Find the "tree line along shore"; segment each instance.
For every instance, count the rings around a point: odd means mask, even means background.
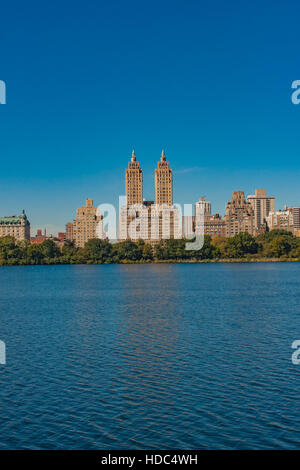
[[[40,244],[31,244],[27,242],[17,242],[11,237],[0,237],[0,266],[27,265],[83,264],[112,264],[164,262],[208,262],[283,261],[300,261],[300,238],[296,238],[291,232],[280,230],[275,230],[253,237],[247,233],[241,233],[231,238],[218,237],[214,239],[205,234],[204,245],[200,250],[190,251],[185,249],[187,240],[163,240],[153,247],[141,240],[137,242],[125,241],[112,244],[108,241],[97,239],[89,240],[83,248],[76,248],[72,242],[67,242],[61,249],[51,240],[46,240]]]

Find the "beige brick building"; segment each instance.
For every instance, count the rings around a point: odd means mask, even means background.
[[[245,200],[244,191],[234,191],[232,195],[232,200],[227,203],[225,216],[224,218],[226,225],[226,236],[231,237],[242,232],[247,232],[254,236],[256,235],[255,219],[254,215],[254,211],[251,204]]]
[[[30,224],[28,220],[24,210],[20,216],[4,217],[0,218],[0,237],[10,236],[14,237],[16,241],[21,241],[26,240],[30,241]]]
[[[162,152],[161,157],[159,163],[158,161],[158,166],[155,170],[155,203],[158,205],[167,204],[165,205],[171,206],[173,203],[173,188],[172,171],[169,167],[169,163],[166,159],[164,150]]]
[[[120,211],[118,240],[125,240],[130,239],[134,241],[142,239],[150,243],[155,243],[162,239],[177,238],[182,238],[181,221],[181,215],[177,208],[172,204],[173,198],[172,173],[163,150],[158,167],[155,171],[155,202],[143,200],[143,177],[142,170],[136,160],[135,154],[133,151],[131,159],[126,170],[126,179],[125,183],[127,204],[122,207]]]
[[[255,228],[258,230],[266,224],[266,219],[270,212],[275,212],[275,198],[272,196],[266,196],[266,189],[256,189],[255,195],[248,195],[247,200],[251,205],[254,212],[254,220]]]
[[[142,204],[143,200],[143,174],[142,170],[139,165],[139,163],[136,159],[135,153],[133,150],[132,154],[131,159],[128,163],[128,167],[125,171],[125,182],[126,190],[127,206],[134,204]]]
[[[81,207],[77,209],[76,218],[73,222],[73,238],[76,247],[83,247],[88,240],[96,238],[104,238],[103,230],[102,225],[102,216],[98,212],[97,208],[93,207],[93,199],[86,199],[86,205]]]

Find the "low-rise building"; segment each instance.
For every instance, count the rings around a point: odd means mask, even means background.
[[[44,234],[42,234],[42,230],[40,229],[38,229],[35,237],[31,237],[31,244],[40,244],[44,242],[42,241],[45,241],[47,237],[46,234],[46,229],[44,230]]]

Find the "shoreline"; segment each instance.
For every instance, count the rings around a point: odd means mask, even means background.
[[[72,266],[105,265],[128,265],[157,264],[191,264],[230,263],[271,263],[298,262],[300,262],[300,258],[261,258],[257,259],[243,258],[237,259],[217,259],[195,260],[166,260],[132,261],[131,260],[121,261],[117,263],[103,263],[99,262],[79,263],[51,263],[29,264],[0,264],[0,268],[3,267],[21,267],[30,266],[28,267],[37,266]]]

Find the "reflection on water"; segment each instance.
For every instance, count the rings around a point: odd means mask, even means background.
[[[297,448],[299,441],[299,409],[297,392],[300,384],[300,368],[291,363],[291,342],[300,338],[300,288],[299,283],[300,265],[296,263],[263,263],[259,264],[177,264],[110,266],[53,266],[0,268],[0,336],[7,346],[7,365],[0,367],[0,448],[69,449],[184,448],[188,449],[243,448]]]

